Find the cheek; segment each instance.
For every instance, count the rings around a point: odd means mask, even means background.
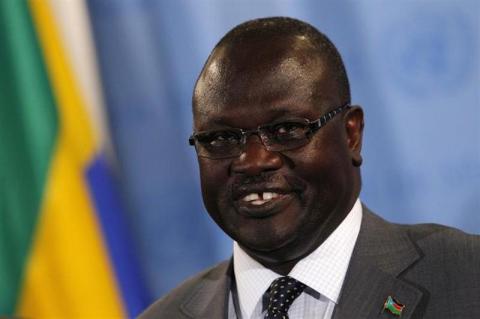
[[[348,167],[349,163],[348,150],[345,148],[340,139],[331,139],[327,134],[309,143],[300,156],[295,159],[296,166],[295,170],[310,186],[308,191],[311,200],[316,202],[315,206],[320,205],[325,205],[329,206],[334,203],[328,203],[335,200],[346,187],[347,179],[346,173],[349,169]]]
[[[202,193],[205,205],[207,209],[211,214],[213,210],[217,210],[217,204],[220,199],[221,201],[222,193],[225,193],[228,180],[229,162],[224,160],[212,160],[199,158],[199,165],[201,185]]]

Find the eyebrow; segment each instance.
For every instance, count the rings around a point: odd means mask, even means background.
[[[304,116],[300,115],[296,112],[292,112],[292,110],[285,108],[276,108],[269,111],[268,112],[269,116],[270,114],[270,119],[267,123],[274,121],[279,118],[283,117],[286,115],[299,116],[303,118]],[[227,124],[225,123],[230,123],[232,122],[232,118],[222,115],[220,115],[215,117],[209,121],[212,125],[213,124],[220,126],[225,126],[234,127]]]

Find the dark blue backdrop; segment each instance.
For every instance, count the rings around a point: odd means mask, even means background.
[[[480,1],[450,1],[444,0],[416,1],[258,1],[217,1],[88,0],[98,54],[113,140],[119,159],[119,172],[140,259],[153,297],[158,297],[196,271],[230,255],[231,243],[211,221],[202,206],[194,150],[188,147],[186,142],[191,130],[190,102],[193,84],[209,52],[222,35],[235,25],[248,19],[276,15],[286,15],[306,20],[327,34],[338,47],[344,58],[351,81],[353,102],[363,105],[366,113],[362,201],[389,220],[403,222],[437,222],[458,227],[470,232],[480,232],[480,103],[479,89],[480,77],[479,49],[480,41]]]

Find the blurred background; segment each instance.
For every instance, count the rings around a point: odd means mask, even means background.
[[[67,270],[80,259],[89,267],[96,260],[91,247],[105,247],[97,254],[105,261],[106,278],[116,310],[105,309],[103,314],[133,317],[147,305],[196,272],[230,256],[232,243],[209,218],[202,205],[195,151],[186,143],[192,129],[191,98],[193,85],[209,53],[219,39],[234,26],[249,19],[268,16],[289,16],[309,22],[329,37],[342,54],[351,83],[352,101],[365,109],[364,153],[362,202],[389,221],[404,223],[436,222],[452,226],[471,233],[480,233],[480,4],[477,0],[338,1],[234,0],[87,0],[3,1],[0,5],[0,19],[5,46],[0,51],[1,67],[7,70],[0,84],[0,222],[0,314],[35,314],[44,301],[33,287],[46,273],[52,283],[58,281],[57,272],[48,271],[63,249],[70,250],[70,233],[78,234],[77,255],[63,264]],[[91,212],[89,227],[93,229],[91,246],[85,245],[81,208],[71,202],[56,205],[78,189],[68,190],[73,175],[65,175],[64,184],[55,189],[56,159],[66,149],[77,168]],[[97,290],[97,279],[93,270],[71,283],[73,272],[61,278],[66,287],[86,285],[77,297]],[[43,81],[44,90],[53,92],[45,98],[50,107],[32,109],[31,104],[39,105],[36,95],[30,100],[23,98]],[[35,63],[42,64],[35,82],[27,73],[35,62],[20,62],[25,52],[36,52]],[[73,296],[68,307],[53,303],[50,308],[64,314],[75,309]],[[98,315],[98,309],[85,314],[85,303],[69,316]],[[49,244],[53,242],[68,243],[51,251]],[[26,31],[19,31],[18,19],[25,19]],[[28,196],[31,181],[35,180],[36,191]],[[10,288],[8,298],[1,294],[7,282]],[[84,141],[83,136],[89,127],[91,137]],[[43,134],[47,142],[33,143]],[[47,252],[46,262],[40,257],[42,249]],[[18,44],[21,32],[27,44]],[[65,223],[74,223],[62,233]],[[56,213],[48,215],[50,205]],[[28,130],[40,122],[40,128]],[[96,298],[110,294],[99,292]],[[68,67],[72,72],[61,75]]]

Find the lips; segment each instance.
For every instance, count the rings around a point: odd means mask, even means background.
[[[281,212],[288,206],[291,200],[295,198],[295,194],[289,189],[285,187],[275,187],[264,185],[257,185],[253,186],[243,186],[238,189],[235,196],[234,205],[237,211],[244,216],[256,218],[266,218]]]

